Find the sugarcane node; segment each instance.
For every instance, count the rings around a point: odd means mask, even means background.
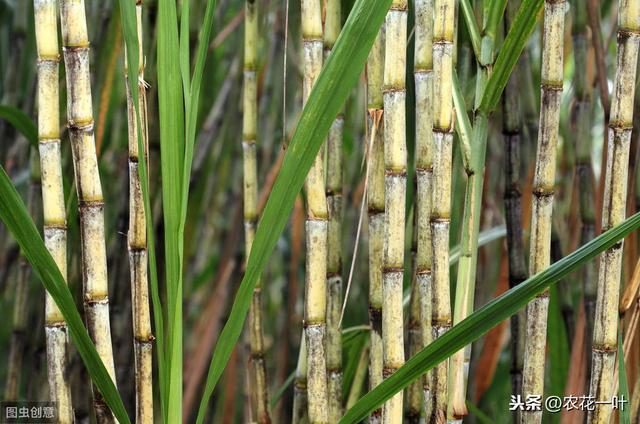
[[[109,304],[109,298],[107,294],[98,296],[91,294],[85,294],[84,304],[88,306],[102,304]]]
[[[385,169],[385,176],[392,177],[406,177],[407,173],[406,168],[404,169]]]
[[[407,1],[403,1],[399,3],[397,3],[393,2],[389,8],[389,11],[393,11],[406,12],[408,9],[408,3]]]
[[[382,269],[383,274],[404,273],[404,268],[400,267],[386,266]]]
[[[387,366],[383,367],[383,378],[387,378],[394,374],[397,370],[399,368],[395,367],[385,367]]]
[[[75,53],[82,52],[86,52],[90,51],[90,44],[87,40],[86,44],[82,45],[66,45],[62,46],[63,52],[68,52],[72,54]],[[72,60],[76,60],[75,57],[69,57],[68,59]]]
[[[558,92],[562,92],[563,90],[563,82],[561,81],[544,81],[540,83],[541,87],[542,92],[551,92],[549,93]],[[543,102],[548,103],[550,99],[544,99],[543,97]]]
[[[541,187],[534,187],[533,191],[532,192],[534,196],[541,198],[554,196],[554,190],[553,188]]]
[[[60,64],[60,56],[59,54],[57,55],[41,55],[37,60],[37,66],[56,65]]]
[[[154,336],[151,334],[144,336],[135,336],[134,338],[136,342],[143,344],[152,344],[155,340],[155,336]]]
[[[618,29],[617,34],[617,40],[621,42],[627,39],[638,37],[640,36],[640,28],[624,28],[622,27]]]
[[[593,343],[592,347],[592,351],[598,353],[609,354],[618,352],[617,351],[617,345],[612,345]]]
[[[66,231],[67,230],[67,226],[66,222],[49,221],[44,223],[43,228],[46,230],[62,230]]]
[[[402,93],[406,93],[406,89],[404,86],[396,85],[385,85],[382,90],[383,94]]]
[[[69,119],[67,123],[67,127],[70,132],[75,134],[70,134],[73,136],[77,136],[79,135],[74,133],[84,132],[89,133],[87,134],[92,135],[94,130],[94,122],[92,118],[85,121],[76,121]]]

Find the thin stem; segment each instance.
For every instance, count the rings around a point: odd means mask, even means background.
[[[136,418],[136,422],[153,422],[153,384],[152,357],[154,337],[151,328],[149,301],[147,234],[147,226],[139,167],[140,154],[139,145],[143,146],[142,160],[148,162],[148,129],[146,95],[146,84],[144,80],[144,66],[142,20],[142,0],[136,3],[136,21],[138,40],[138,76],[135,86],[138,92],[138,108],[140,120],[138,128],[138,123],[131,82],[125,69],[125,78],[127,93],[128,123],[129,175],[129,203],[130,209],[128,243],[132,297],[132,304],[135,362]],[[142,138],[140,145],[138,137],[140,134]],[[127,64],[125,53],[125,68]]]
[[[249,257],[255,234],[258,215],[258,191],[256,145],[257,140],[258,106],[257,73],[258,31],[258,4],[253,0],[246,0],[245,5],[243,105],[243,131],[242,135],[243,157],[244,224],[245,234],[245,256]],[[253,394],[252,399],[252,415],[258,423],[266,424],[271,422],[269,407],[267,380],[264,352],[264,345],[262,311],[262,287],[260,279],[253,290],[253,297],[250,308],[249,332],[250,360],[251,365],[249,379]]]
[[[620,0],[618,14],[618,42],[616,74],[613,89],[609,127],[606,170],[604,178],[604,192],[602,210],[602,230],[605,231],[624,220],[626,207],[629,155],[633,122],[634,90],[636,82],[637,61],[640,42],[640,0]],[[600,259],[593,334],[590,394],[595,397],[596,402],[610,399],[615,392],[613,381],[617,344],[618,306],[623,248],[622,242],[602,253]],[[588,418],[591,423],[608,423],[612,410],[611,405],[597,404],[595,410],[589,412]]]

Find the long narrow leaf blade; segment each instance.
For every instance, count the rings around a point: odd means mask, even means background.
[[[22,199],[11,182],[3,167],[0,166],[0,218],[16,239],[23,253],[39,277],[44,286],[56,303],[66,321],[72,340],[78,351],[94,384],[102,394],[106,402],[120,423],[130,423],[129,419],[119,394],[84,326],[71,294],[56,264],[48,251],[33,222]]]
[[[539,293],[549,286],[575,270],[583,264],[617,243],[628,234],[640,227],[640,213],[637,213],[617,226],[604,233],[539,273],[493,300],[475,312],[410,359],[404,365],[377,387],[362,398],[345,414],[340,423],[356,423],[365,418],[368,414],[424,373],[462,348],[480,337],[496,325],[515,313]]]
[[[629,390],[626,371],[622,328],[621,327],[621,323],[619,323],[618,340],[618,364],[619,388],[618,392],[620,401],[629,400],[630,398]],[[619,419],[620,424],[631,424],[630,407],[626,406],[624,402],[620,402]]]
[[[544,2],[543,0],[524,0],[519,9],[510,30],[505,39],[504,43],[501,47],[490,78],[487,83],[479,109],[480,113],[488,115],[494,110],[497,104],[516,63],[522,52],[529,37],[534,29]]]
[[[369,52],[390,5],[391,0],[357,0],[329,57],[310,95],[290,144],[259,224],[248,262],[246,272],[237,294],[228,320],[224,327],[216,345],[207,378],[205,390],[199,409],[197,423],[203,422],[208,402],[241,333],[250,303],[253,289],[268,260],[287,221],[296,197],[334,119],[361,74]]]

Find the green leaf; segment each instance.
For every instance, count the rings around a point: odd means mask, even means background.
[[[9,123],[26,138],[33,147],[38,148],[38,135],[37,128],[32,119],[31,119],[21,110],[15,107],[7,105],[0,105],[0,117]]]
[[[360,400],[345,414],[340,423],[357,423],[382,404],[417,378],[468,344],[480,337],[502,321],[514,314],[534,297],[550,285],[556,282],[599,254],[614,245],[631,232],[640,227],[640,213],[637,213],[617,226],[604,233],[557,262],[545,270],[535,275],[486,304],[406,362],[403,366]]]
[[[552,395],[562,398],[564,394],[564,390],[567,379],[567,375],[570,358],[570,341],[568,337],[561,309],[560,295],[558,286],[551,286],[550,293],[549,309],[547,323],[547,340],[549,360],[549,383],[545,392],[550,396]],[[555,423],[560,421],[560,414],[545,411],[545,421]]]
[[[166,350],[165,357],[167,370],[165,376],[166,396],[165,423],[179,423],[182,419],[182,269],[183,238],[181,229],[182,203],[185,195],[182,193],[185,146],[185,113],[183,83],[181,68],[176,2],[172,0],[160,0],[158,4],[158,30],[157,55],[159,115],[163,206],[165,233],[166,289],[167,309]]]
[[[478,60],[480,58],[481,36],[479,28],[477,24],[475,14],[473,8],[468,0],[460,0],[460,7],[462,11],[465,22],[469,35],[475,56]]]
[[[495,62],[491,76],[487,83],[482,100],[479,108],[479,112],[488,115],[496,108],[503,90],[520,56],[529,37],[534,29],[544,2],[544,0],[523,0],[509,32],[506,37]]]
[[[631,408],[628,406],[630,402],[629,388],[628,385],[624,356],[623,339],[622,329],[619,321],[618,344],[618,364],[619,386],[619,399],[624,399],[629,401],[627,404],[621,402],[621,405],[627,406],[619,409],[619,420],[620,424],[631,424],[630,411]]]
[[[452,83],[452,87],[454,106],[458,125],[455,126],[460,144],[464,169],[470,169],[471,157],[472,154],[471,141],[473,134],[473,128],[467,112],[465,101],[460,86],[456,71],[454,69]]]
[[[71,338],[79,353],[94,384],[102,394],[106,402],[120,423],[130,423],[129,418],[119,394],[84,326],[80,315],[76,307],[71,293],[55,262],[46,248],[32,219],[29,214],[25,205],[2,166],[0,168],[0,218],[16,239],[24,255],[32,266],[45,288],[51,295],[66,321]]]
[[[208,374],[204,394],[200,404],[197,423],[203,422],[208,402],[241,333],[250,304],[253,289],[268,260],[285,226],[297,195],[333,121],[362,72],[370,49],[390,5],[391,0],[357,0],[329,57],[311,93],[285,155],[282,166],[266,205],[258,227],[243,280],[239,288],[228,320],[223,329],[215,348]]]

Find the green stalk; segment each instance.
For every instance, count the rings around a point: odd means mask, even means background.
[[[306,264],[305,313],[304,321],[307,353],[307,390],[309,423],[328,423],[328,400],[326,370],[326,355],[325,348],[327,297],[326,283],[327,269],[328,215],[323,166],[323,155],[319,152],[305,180],[305,189],[307,198],[306,245]],[[303,97],[303,105],[306,103],[322,67],[323,57],[323,37],[320,0],[302,0],[302,31],[304,56],[303,71],[304,76]]]
[[[254,239],[258,215],[258,187],[256,149],[258,114],[257,69],[258,35],[258,6],[256,0],[246,0],[245,7],[244,71],[243,90],[243,133],[242,137],[243,155],[245,249],[245,253],[248,259]],[[254,394],[252,398],[252,410],[254,419],[261,424],[266,424],[271,422],[269,407],[267,380],[264,352],[264,343],[262,317],[262,291],[259,279],[253,291],[253,297],[250,309],[249,331],[251,368],[249,380]]]
[[[549,267],[552,225],[552,216],[556,165],[556,150],[560,113],[560,104],[563,81],[563,47],[565,0],[545,0],[544,17],[541,82],[542,94],[536,163],[533,187],[533,195],[529,268],[530,275],[534,275]],[[529,303],[527,311],[526,337],[523,376],[523,398],[543,395],[548,308],[549,304],[549,292],[546,290]],[[522,411],[522,423],[540,423],[543,411],[539,411]]]
[[[143,147],[142,160],[148,163],[148,131],[146,89],[144,78],[144,60],[138,61],[137,78],[135,84],[138,94],[137,99],[140,118],[140,129],[138,123],[132,84],[128,77],[128,61],[125,53],[125,78],[127,93],[129,173],[129,219],[128,244],[132,298],[132,305],[135,363],[136,422],[153,422],[153,371],[152,358],[154,337],[152,333],[150,318],[149,297],[147,235],[147,226],[139,165],[140,157],[139,146]],[[138,57],[143,58],[142,0],[136,0],[136,27],[138,39]]]
[[[299,348],[299,353],[296,370],[295,369],[293,405],[292,424],[305,424],[309,422],[308,413],[307,380],[307,359],[306,338],[303,331]]]
[[[453,321],[454,325],[465,319],[473,310],[480,220],[488,128],[489,123],[487,114],[476,113],[469,149],[469,159],[465,166],[467,177],[461,235],[461,249],[458,270]],[[485,10],[483,34],[480,43],[480,55],[477,59],[478,65],[474,111],[479,108],[494,62],[494,48],[498,22],[506,2],[494,2],[492,10]],[[468,372],[471,353],[471,345],[458,352],[451,358],[449,379],[450,403],[449,414],[450,418],[459,420],[467,414],[466,402],[465,398]],[[458,110],[457,114],[466,114],[466,110]]]
[[[522,190],[520,182],[521,157],[523,152],[522,145],[522,123],[520,95],[521,79],[517,74],[511,76],[505,88],[503,99],[503,115],[502,130],[505,154],[505,185],[504,198],[507,233],[507,242],[509,277],[509,288],[515,287],[527,278],[527,272],[524,253],[522,219]],[[512,393],[517,394],[521,393],[522,387],[522,372],[524,353],[526,311],[522,309],[511,317],[510,322],[511,344],[511,377]],[[521,1],[508,1],[507,6],[507,11],[504,24],[506,33],[510,28]],[[515,411],[515,419],[519,420],[519,412]],[[522,59],[520,69],[524,68]]]
[[[45,245],[57,264],[63,279],[67,279],[67,227],[62,174],[59,104],[59,52],[57,22],[57,0],[34,0],[35,29],[38,60],[38,134],[41,174]],[[47,345],[47,358],[49,393],[49,399],[57,403],[59,421],[64,424],[73,423],[73,413],[67,370],[68,333],[65,320],[48,291],[45,296],[45,329]]]
[[[406,72],[407,0],[393,0],[387,15],[385,32],[385,58],[383,84],[384,126],[385,209],[383,266],[382,271],[382,295],[383,311],[382,318],[383,378],[387,378],[404,364],[403,306],[402,302],[403,292],[405,215],[406,179],[407,166],[405,105],[406,97],[405,78]],[[403,418],[403,394],[401,391],[383,405],[383,423],[401,423]]]
[[[374,388],[383,381],[382,315],[382,261],[383,257],[385,196],[384,189],[384,129],[382,121],[383,111],[383,97],[382,92],[384,64],[384,29],[381,29],[376,37],[367,62],[367,105],[368,125],[367,132],[370,140],[367,147],[368,156],[367,171],[369,175],[367,190],[368,223],[369,241],[369,253],[368,257],[369,267],[369,320],[371,328],[371,338],[369,360],[369,390]],[[373,411],[368,419],[371,424],[382,423],[382,408]]]
[[[612,93],[605,181],[602,216],[602,230],[606,231],[624,220],[626,207],[629,152],[633,122],[634,93],[640,37],[640,0],[620,0],[618,14],[618,42],[616,74]],[[594,320],[590,393],[598,401],[610,400],[615,393],[614,375],[617,346],[618,304],[623,250],[623,243],[619,243],[604,252],[600,258],[596,305]],[[612,410],[611,404],[596,404],[595,410],[588,413],[588,418],[591,423],[608,423]]]
[[[68,126],[72,147],[79,207],[81,240],[82,239],[83,295],[87,325],[89,333],[104,364],[114,382],[115,376],[109,317],[109,306],[104,219],[104,203],[98,168],[94,137],[94,126],[91,96],[90,65],[90,48],[87,31],[84,0],[61,0],[60,8],[63,47],[68,94],[67,99]],[[101,394],[94,388],[94,405],[97,423],[112,422],[113,416]]]
[[[327,294],[327,312],[326,357],[329,410],[329,422],[337,422],[343,414],[342,399],[342,381],[343,377],[342,366],[341,316],[342,300],[342,248],[341,250],[343,172],[342,145],[344,121],[344,115],[342,111],[334,120],[330,129],[327,141],[327,171],[326,188],[328,216]],[[324,54],[326,59],[330,54],[341,30],[341,0],[327,0],[324,33]]]
[[[433,138],[432,134],[433,114],[433,0],[415,0],[415,32],[414,75],[416,107],[415,113],[416,131],[415,168],[416,166],[415,231],[414,241],[416,245],[414,286],[411,295],[409,328],[410,346],[409,356],[413,356],[431,342],[432,286],[432,254],[430,221],[431,209],[431,194],[433,182]],[[425,416],[429,416],[431,412],[431,373],[426,373],[424,377],[409,388],[407,413],[409,422],[419,422],[424,403]]]

